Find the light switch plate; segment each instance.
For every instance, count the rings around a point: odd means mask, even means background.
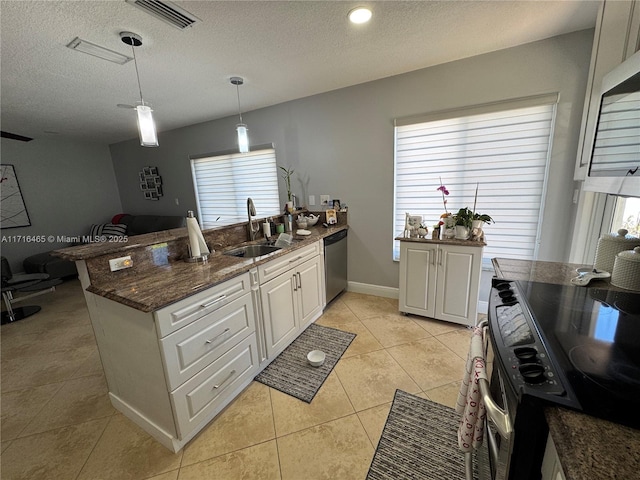
[[[320,195],[320,199],[321,205],[328,205],[330,200],[330,195]]]
[[[129,256],[121,257],[109,260],[109,264],[111,272],[133,267],[133,262],[130,255]]]
[[[309,195],[308,200],[309,207],[310,206],[315,206],[315,195]]]

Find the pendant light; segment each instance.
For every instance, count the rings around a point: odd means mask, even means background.
[[[152,109],[145,103],[143,99],[136,58],[135,53],[135,48],[142,45],[142,37],[132,32],[121,32],[120,35],[122,41],[126,44],[131,46],[132,50],[140,96],[140,104],[134,107],[137,113],[138,126],[141,146],[152,147],[158,146],[158,141],[155,123],[152,114]]]
[[[240,107],[239,86],[243,84],[243,78],[239,77],[230,77],[230,83],[236,86],[237,93],[238,107],[239,117],[240,123],[236,124],[236,128],[238,139],[238,145],[240,153],[249,153],[249,147],[248,130],[246,124],[243,123],[241,111]]]

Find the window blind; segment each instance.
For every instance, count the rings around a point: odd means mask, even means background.
[[[485,261],[493,257],[536,259],[544,199],[556,100],[554,96],[544,98],[544,104],[510,109],[505,103],[502,110],[455,117],[395,126],[395,185],[394,230],[397,236],[402,235],[405,222],[405,213],[422,216],[430,232],[445,211],[441,192],[437,190],[441,180],[450,193],[446,198],[446,210],[454,214],[462,207],[473,209],[477,186],[476,212],[490,215],[496,223],[484,226],[487,242],[484,252]],[[399,241],[394,241],[393,259],[399,259]]]
[[[191,159],[192,173],[198,208],[199,222],[203,229],[243,222],[247,222],[247,197],[253,199],[258,217],[266,217],[279,214],[280,210],[278,190],[278,183],[275,148],[256,150],[246,154],[234,153],[230,154],[207,156]]]
[[[597,132],[595,137],[592,162],[590,172],[590,176],[607,175],[625,176],[629,170],[635,169],[640,162],[640,92],[633,92],[603,97]]]

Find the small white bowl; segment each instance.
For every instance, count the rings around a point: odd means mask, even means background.
[[[309,364],[315,367],[318,367],[323,365],[326,356],[324,352],[319,350],[313,350],[307,354],[307,357]]]

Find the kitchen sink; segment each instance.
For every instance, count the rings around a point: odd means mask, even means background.
[[[224,253],[225,255],[248,258],[252,258],[272,253],[277,251],[282,248],[271,245],[259,244],[257,245],[248,245],[225,252]]]

